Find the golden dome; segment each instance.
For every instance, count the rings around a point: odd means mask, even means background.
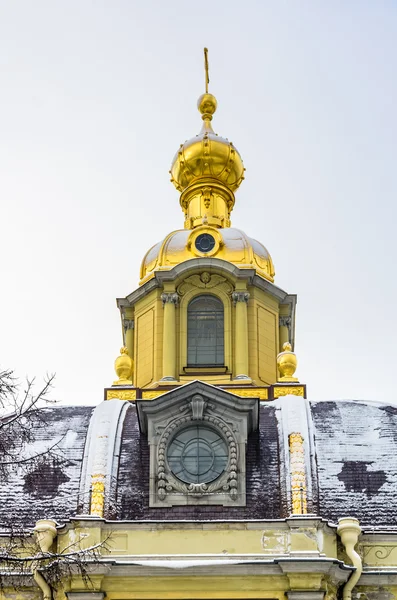
[[[234,191],[238,188],[244,178],[244,167],[240,154],[230,141],[215,134],[211,126],[212,117],[217,107],[217,102],[214,96],[208,93],[208,63],[207,50],[204,48],[206,76],[206,92],[198,99],[198,108],[203,118],[203,126],[200,134],[181,145],[173,161],[171,169],[171,180],[180,193],[180,203],[185,216],[184,229],[172,232],[162,241],[151,248],[142,261],[140,277],[140,285],[153,277],[155,272],[168,271],[183,262],[199,257],[205,258],[212,257],[227,261],[242,269],[254,269],[257,274],[272,283],[274,279],[274,268],[272,260],[266,248],[259,242],[249,237],[242,231],[231,227],[230,215],[235,203]]]
[[[211,124],[212,116],[217,108],[217,102],[213,94],[205,93],[198,99],[198,107],[204,122],[200,133],[181,145],[173,160],[170,172],[172,182],[179,191],[183,192],[192,184],[197,183],[201,180],[220,182],[233,192],[239,187],[244,177],[244,167],[240,154],[232,143],[214,133]]]
[[[259,242],[249,237],[239,229],[231,228],[215,228],[205,224],[192,230],[178,230],[171,233],[148,251],[142,262],[140,275],[141,285],[153,277],[155,272],[170,270],[177,265],[185,261],[199,257],[215,257],[229,262],[242,269],[254,269],[258,275],[272,282],[274,281],[274,266],[270,255],[266,248]],[[207,253],[200,250],[200,242],[204,240],[210,240]]]

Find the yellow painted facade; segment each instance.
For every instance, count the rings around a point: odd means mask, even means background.
[[[143,388],[148,387],[155,381],[161,379],[162,368],[163,318],[160,293],[157,289],[139,301],[135,307],[134,319],[135,325],[134,331],[135,335],[134,346],[134,353],[136,357],[136,371],[134,375],[134,384],[138,387]]]
[[[250,374],[252,379],[260,384],[271,384],[277,382],[276,361],[279,344],[279,306],[276,301],[260,289],[250,288],[250,299],[248,307],[249,331],[249,354]]]
[[[176,382],[182,383],[198,379],[219,385],[242,383],[235,378],[242,374],[247,376],[252,386],[273,385],[278,380],[277,359],[283,327],[279,323],[280,314],[286,311],[286,307],[270,294],[255,286],[239,281],[237,277],[228,273],[221,275],[213,274],[210,278],[221,279],[213,287],[197,286],[202,276],[208,274],[204,269],[192,267],[184,278],[178,278],[172,286],[164,284],[158,289],[151,291],[129,308],[128,318],[134,320],[134,328],[126,331],[124,341],[131,357],[136,356],[133,383],[135,387],[144,389],[160,385],[162,378],[172,376]],[[187,310],[191,300],[203,294],[216,296],[221,301],[224,309],[224,368],[220,369],[201,368],[189,369],[187,362],[188,333],[187,328]],[[177,298],[176,302],[162,302],[163,294],[171,294]],[[243,294],[247,292],[247,299],[236,303],[233,294]]]
[[[39,549],[33,547],[32,531],[25,532],[28,543],[19,553],[28,558],[29,575],[16,584],[18,571],[16,567],[0,588],[0,600],[231,600],[251,599],[282,600],[376,600],[393,600],[397,593],[397,530],[362,528],[353,515],[332,523],[309,511],[319,483],[313,450],[314,437],[302,415],[307,415],[306,387],[295,378],[297,363],[294,347],[296,297],[275,287],[273,261],[263,245],[231,227],[230,217],[235,201],[234,193],[245,178],[241,156],[231,142],[214,134],[211,124],[217,101],[207,90],[198,103],[203,122],[203,131],[180,147],[171,167],[171,178],[180,195],[184,229],[170,233],[143,257],[140,287],[117,303],[121,313],[123,346],[115,364],[117,380],[105,390],[105,401],[94,410],[85,440],[76,513],[57,524],[42,515],[34,530]],[[223,308],[223,364],[188,365],[188,309],[191,302],[202,295],[218,298]],[[199,459],[210,462],[212,445],[223,448],[221,474],[206,481],[172,478],[167,470],[181,444],[174,432],[186,432],[191,424],[205,432],[195,439]],[[268,485],[269,472],[261,472],[260,433],[266,454],[276,454],[280,487],[279,509],[280,518],[250,518],[246,497],[247,457],[245,450],[251,433],[251,483],[262,502],[261,488]],[[80,568],[66,569],[52,587],[44,577],[50,560],[92,548],[97,552]],[[151,510],[151,519],[119,520],[114,516],[122,502]],[[131,453],[124,463],[119,462],[124,431],[127,449],[140,448],[134,472]],[[277,440],[267,439],[267,421],[259,432],[259,420],[273,417]],[[128,410],[137,415],[135,438],[123,420]],[[120,499],[115,481],[124,476],[126,496]],[[137,494],[131,491],[143,472],[148,474]],[[276,399],[277,415],[261,410]],[[205,436],[213,435],[217,425],[220,436],[209,443]],[[190,464],[191,455],[181,453],[181,464]],[[205,521],[199,511],[214,507]],[[146,470],[138,471],[146,457]],[[5,547],[9,541],[5,536],[0,542]],[[90,579],[81,576],[86,569]]]
[[[135,600],[142,598],[153,600],[195,598],[204,599],[285,599],[286,595],[301,592],[297,597],[335,599],[344,579],[354,571],[348,566],[338,572],[338,562],[349,561],[346,553],[349,549],[345,530],[355,523],[348,519],[341,520],[338,528],[317,518],[296,516],[280,522],[174,523],[110,523],[77,519],[51,533],[48,542],[49,552],[69,552],[106,541],[106,545],[100,548],[101,559],[89,569],[90,575],[89,588],[80,576],[66,577],[62,587],[54,593],[53,600],[103,598],[114,600]],[[392,534],[373,533],[362,536],[357,547],[360,566],[378,574],[355,590],[366,598],[376,597],[380,572],[393,568],[397,560],[397,543]],[[6,586],[0,593],[1,600],[38,600],[43,597],[39,587],[14,589]],[[394,598],[397,591],[397,583],[385,581],[381,591]],[[171,567],[164,567],[168,560]],[[94,593],[104,594],[95,598]],[[27,545],[25,556],[30,552]]]

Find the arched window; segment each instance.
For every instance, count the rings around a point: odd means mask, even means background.
[[[224,313],[223,304],[218,298],[208,295],[203,295],[195,298],[188,304],[187,317],[188,330],[187,334],[188,344],[188,367],[201,366],[224,366]]]

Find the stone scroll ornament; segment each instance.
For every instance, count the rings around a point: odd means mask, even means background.
[[[230,427],[221,418],[207,414],[202,414],[206,406],[205,401],[200,408],[197,404],[197,396],[189,402],[191,413],[175,419],[167,425],[162,434],[158,446],[157,469],[157,490],[158,498],[163,502],[168,494],[179,492],[188,495],[202,496],[219,492],[228,493],[233,500],[237,500],[237,480],[238,446],[236,439]],[[214,481],[209,483],[185,483],[175,477],[168,466],[166,456],[168,446],[178,429],[186,425],[198,422],[210,424],[223,436],[228,445],[229,455],[228,464],[223,474]],[[197,418],[197,412],[201,412],[201,418]]]

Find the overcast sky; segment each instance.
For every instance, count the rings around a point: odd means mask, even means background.
[[[211,90],[219,101],[213,124],[216,132],[229,138],[238,147],[247,169],[246,178],[237,194],[231,223],[265,244],[274,259],[277,286],[298,295],[296,349],[299,365],[297,374],[313,399],[355,398],[397,402],[396,267],[397,3],[392,1],[217,1],[201,4],[183,1],[0,0],[0,138],[1,258],[0,363],[21,375],[43,377],[46,372],[57,372],[55,396],[67,404],[99,403],[114,379],[113,364],[121,344],[121,326],[115,298],[125,296],[137,287],[140,263],[147,249],[174,229],[184,227],[178,194],[169,181],[169,164],[180,143],[199,132],[201,124],[195,101],[203,91],[203,46],[209,46]]]

